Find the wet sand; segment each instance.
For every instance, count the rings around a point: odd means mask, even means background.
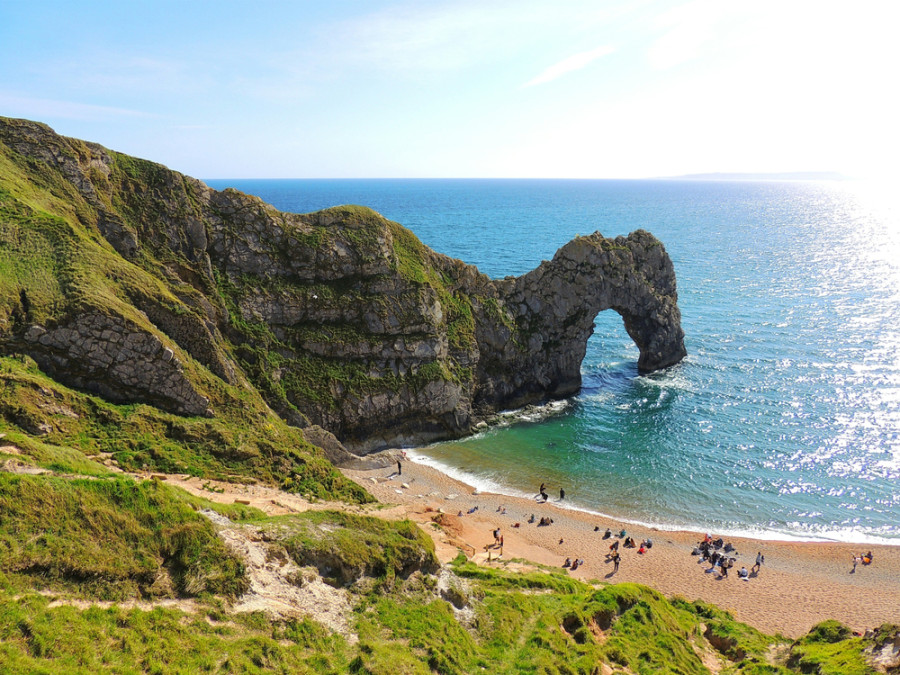
[[[373,470],[343,470],[344,474],[361,484],[389,508],[380,511],[386,517],[408,517],[424,525],[442,510],[445,526],[441,532],[432,527],[424,528],[434,536],[442,562],[454,558],[461,549],[480,564],[497,565],[498,548],[493,548],[493,529],[500,527],[504,542],[501,560],[522,559],[559,568],[567,557],[584,559],[584,564],[571,574],[580,580],[613,583],[637,581],[670,596],[709,602],[731,612],[736,619],[769,633],[798,638],[823,619],[837,619],[858,632],[887,622],[900,624],[900,547],[822,542],[791,542],[725,537],[736,549],[734,566],[725,578],[690,553],[704,534],[681,531],[660,531],[560,507],[557,491],[550,490],[549,503],[488,493],[474,494],[473,488],[423,464],[405,460],[401,477],[396,475],[396,464]],[[607,559],[608,548],[622,528],[639,543],[649,537],[654,544],[644,555],[619,545],[621,560],[618,573]],[[741,566],[751,569],[760,550],[766,558],[761,570],[744,582],[737,577]],[[874,564],[853,568],[852,556],[870,550],[874,553]],[[543,517],[553,518],[553,524],[542,527],[527,522],[532,513],[538,521]],[[601,538],[608,527],[615,533],[610,540]]]

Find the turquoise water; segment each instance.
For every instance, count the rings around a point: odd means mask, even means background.
[[[250,181],[208,181],[214,187],[232,186],[259,196],[283,210],[305,212],[341,203],[363,203],[412,229],[430,247],[473,264],[494,278],[528,271],[574,236],[598,230],[608,237],[645,227],[663,241],[676,268],[688,357],[682,364],[649,376],[637,375],[637,351],[614,312],[600,314],[582,367],[584,384],[580,395],[533,412],[506,414],[503,424],[475,437],[416,450],[419,457],[480,486],[515,494],[535,494],[540,483],[565,487],[569,505],[655,525],[783,538],[821,538],[857,541],[900,540],[900,210],[877,189],[856,183],[776,182],[469,180],[350,180]]]

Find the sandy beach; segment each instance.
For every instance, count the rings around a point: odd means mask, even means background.
[[[442,511],[443,529],[424,528],[434,536],[442,562],[454,558],[461,549],[480,564],[497,565],[516,558],[561,568],[566,558],[585,560],[572,575],[582,580],[613,583],[637,581],[670,596],[709,602],[731,612],[736,618],[765,632],[795,638],[804,634],[815,624],[826,619],[837,619],[859,632],[886,622],[900,624],[900,547],[822,542],[789,542],[726,537],[736,550],[734,566],[725,579],[691,553],[703,534],[694,532],[664,531],[627,524],[559,506],[558,487],[548,486],[549,503],[480,492],[423,464],[406,460],[398,477],[396,464],[373,470],[343,470],[344,474],[361,484],[388,507],[378,512],[386,517],[406,517],[426,525]],[[622,528],[639,543],[649,537],[654,545],[643,554],[619,545],[620,567],[615,574],[606,554]],[[738,578],[740,567],[752,568],[758,551],[766,557],[760,571],[745,581]],[[872,564],[853,567],[852,556],[871,550],[875,556]],[[504,541],[503,551],[493,548],[495,528],[500,528]],[[527,522],[530,516],[553,518],[549,527]],[[614,532],[612,539],[602,539],[607,527]]]

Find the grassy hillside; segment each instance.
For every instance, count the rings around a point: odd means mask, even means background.
[[[440,594],[434,577],[417,573],[404,579],[384,573],[381,584],[359,586],[353,592],[352,639],[331,632],[310,618],[273,621],[261,613],[231,614],[222,603],[211,597],[194,612],[162,607],[151,610],[95,607],[84,609],[52,603],[46,596],[0,594],[0,668],[9,673],[364,673],[392,675],[399,673],[443,674],[494,673],[629,673],[783,675],[793,673],[874,674],[865,652],[896,636],[896,628],[885,627],[872,638],[848,638],[846,629],[830,622],[817,627],[806,637],[792,644],[735,622],[727,613],[702,604],[666,599],[647,588],[631,584],[595,588],[557,573],[537,572],[526,575],[476,568],[460,560],[452,566],[455,595]]]

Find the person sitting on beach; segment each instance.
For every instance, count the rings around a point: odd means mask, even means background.
[[[637,552],[640,554],[644,554],[646,551],[646,549],[643,542]]]
[[[515,528],[520,528],[520,524],[519,522],[515,522],[512,527]]]
[[[635,548],[636,546],[634,539],[630,537],[627,537],[623,545],[627,548]]]
[[[577,559],[573,564],[572,562],[571,570],[574,571],[578,569],[579,564]]]
[[[619,533],[619,538],[623,538],[626,537],[627,533],[626,530],[622,529]]]
[[[533,524],[534,523],[536,519],[534,514],[532,513],[528,521],[529,524]]]
[[[458,511],[457,517],[463,517],[464,513],[460,510],[461,511]]]
[[[871,550],[864,555],[863,554],[862,561],[863,565],[868,565],[872,563],[873,559],[873,555]]]
[[[722,548],[722,547],[724,543],[722,538],[721,537],[717,539],[713,542],[713,547],[717,549]]]
[[[471,514],[478,510],[478,506],[473,506],[475,507],[470,508],[467,513],[470,514]]]
[[[739,578],[743,579],[744,580],[748,580],[749,576],[749,573],[745,566],[742,566],[742,567],[738,574]]]
[[[563,568],[567,568],[571,567],[572,563],[570,559],[571,558],[566,557],[565,561],[562,566]]]
[[[603,538],[602,536],[603,539],[607,539],[611,537],[612,535],[611,529],[607,528],[604,533]]]

